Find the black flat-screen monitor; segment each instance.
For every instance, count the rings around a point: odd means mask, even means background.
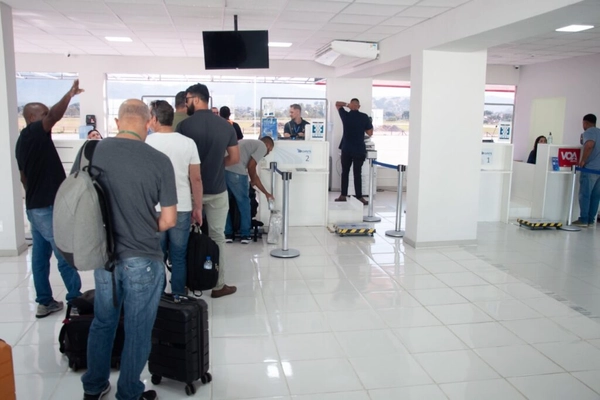
[[[269,69],[268,31],[264,30],[262,31],[203,31],[203,38],[205,66],[206,70],[223,69]]]

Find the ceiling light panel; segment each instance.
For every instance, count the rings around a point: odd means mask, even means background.
[[[556,29],[557,32],[579,32],[591,29],[595,28],[594,27],[593,25],[571,25]]]

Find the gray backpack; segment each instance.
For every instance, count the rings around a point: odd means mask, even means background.
[[[53,211],[53,230],[56,247],[71,266],[80,271],[86,271],[103,268],[113,272],[115,260],[114,242],[109,204],[102,187],[97,180],[102,171],[92,165],[93,153],[99,141],[91,140],[84,143],[75,161],[79,160],[77,170],[66,178],[60,186],[55,199]]]

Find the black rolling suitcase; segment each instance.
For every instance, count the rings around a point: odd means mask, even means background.
[[[67,308],[65,319],[59,335],[59,351],[68,357],[68,365],[74,371],[87,368],[87,352],[89,331],[94,317],[93,313],[94,289],[86,292],[80,297],[71,301]],[[124,329],[123,318],[121,317],[113,345],[111,361],[111,367],[119,369],[120,365],[121,355],[124,344]],[[71,315],[73,304],[78,308],[78,315]]]
[[[205,300],[164,294],[160,301],[155,324],[152,333],[152,347],[148,363],[152,384],[159,385],[163,377],[186,383],[185,390],[187,395],[193,395],[197,391],[193,383],[199,379],[203,384],[211,381],[212,377],[208,371],[209,365],[209,356],[208,309]]]

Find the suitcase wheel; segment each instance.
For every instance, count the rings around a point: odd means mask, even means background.
[[[162,377],[163,376],[153,374],[151,377],[151,382],[155,385],[159,385],[161,383]]]
[[[185,389],[186,395],[190,396],[196,393],[196,389],[194,385],[195,384],[190,383],[186,385]]]
[[[201,382],[204,384],[208,383],[212,381],[212,377],[210,373],[207,372],[205,375],[201,376]]]
[[[70,361],[69,364],[69,368],[71,368],[73,372],[77,372],[79,368],[79,365],[74,361]]]

